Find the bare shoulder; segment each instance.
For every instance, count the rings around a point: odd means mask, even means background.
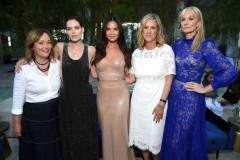
[[[96,52],[96,48],[93,46],[88,46],[88,49],[89,57],[93,58],[94,57],[95,57]]]
[[[95,53],[96,51],[96,50],[94,46],[88,46],[89,53],[90,52]]]
[[[55,46],[54,48],[59,49],[57,50],[62,50],[64,45],[64,43],[62,42],[58,42]]]
[[[54,52],[55,58],[59,59],[61,56],[62,56],[64,43],[62,42],[58,42],[54,47]]]

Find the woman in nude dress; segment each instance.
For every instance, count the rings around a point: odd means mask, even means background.
[[[130,58],[127,49],[124,36],[122,27],[119,21],[114,17],[110,15],[103,26],[101,42],[97,44],[96,51],[96,56],[94,61],[93,72],[93,76],[97,77],[99,81],[97,98],[98,110],[99,119],[102,132],[103,152],[103,160],[128,160],[128,126],[129,104],[129,96],[128,87],[125,78],[126,72],[130,66]]]

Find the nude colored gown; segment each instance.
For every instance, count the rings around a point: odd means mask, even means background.
[[[124,79],[124,67],[125,63],[123,59],[122,60],[118,60],[113,60],[112,63],[107,63],[99,62],[96,67],[99,80],[97,100],[98,106],[98,111],[101,128],[102,132],[103,154],[103,160],[128,160],[128,125],[129,103],[129,95],[128,88],[127,84]]]

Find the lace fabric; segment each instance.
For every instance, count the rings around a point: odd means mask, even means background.
[[[183,39],[176,42],[173,46],[176,62],[176,77],[173,83],[168,100],[168,109],[164,133],[161,155],[161,160],[207,160],[207,155],[205,123],[205,102],[204,95],[191,91],[187,90],[184,86],[185,83],[191,81],[200,83],[207,63],[212,68],[214,76],[214,80],[211,82],[214,89],[231,84],[234,80],[236,76],[236,71],[232,65],[218,49],[215,42],[209,39],[204,41],[198,51],[194,53],[191,52],[192,40]]]
[[[146,143],[141,140],[139,140],[133,139],[135,140],[130,140],[129,142],[129,146],[135,146],[140,149],[143,150],[148,150],[152,153],[156,155],[158,154],[161,147],[159,146],[161,145],[150,145]]]
[[[160,151],[161,146],[166,114],[167,108],[167,103],[166,103],[163,117],[159,123],[154,122],[152,113],[157,104],[158,104],[162,94],[165,83],[165,76],[171,74],[175,74],[175,63],[174,54],[170,46],[166,45],[161,46],[163,47],[157,47],[151,50],[142,49],[144,50],[136,49],[132,56],[132,67],[136,78],[136,82],[133,90],[131,102],[130,124],[129,131],[129,144],[134,145],[138,147],[143,150],[147,149],[153,153],[157,155]]]

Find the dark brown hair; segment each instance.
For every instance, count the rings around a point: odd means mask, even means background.
[[[108,42],[108,40],[106,36],[106,32],[108,23],[112,21],[116,22],[117,25],[119,30],[119,36],[117,40],[117,42],[119,46],[120,49],[124,55],[125,65],[125,67],[129,69],[131,66],[130,55],[128,47],[127,49],[124,33],[123,28],[119,20],[114,16],[109,16],[103,24],[101,40],[97,43],[96,48],[96,55],[94,60],[93,63],[95,65],[101,61],[106,55],[106,49]]]

